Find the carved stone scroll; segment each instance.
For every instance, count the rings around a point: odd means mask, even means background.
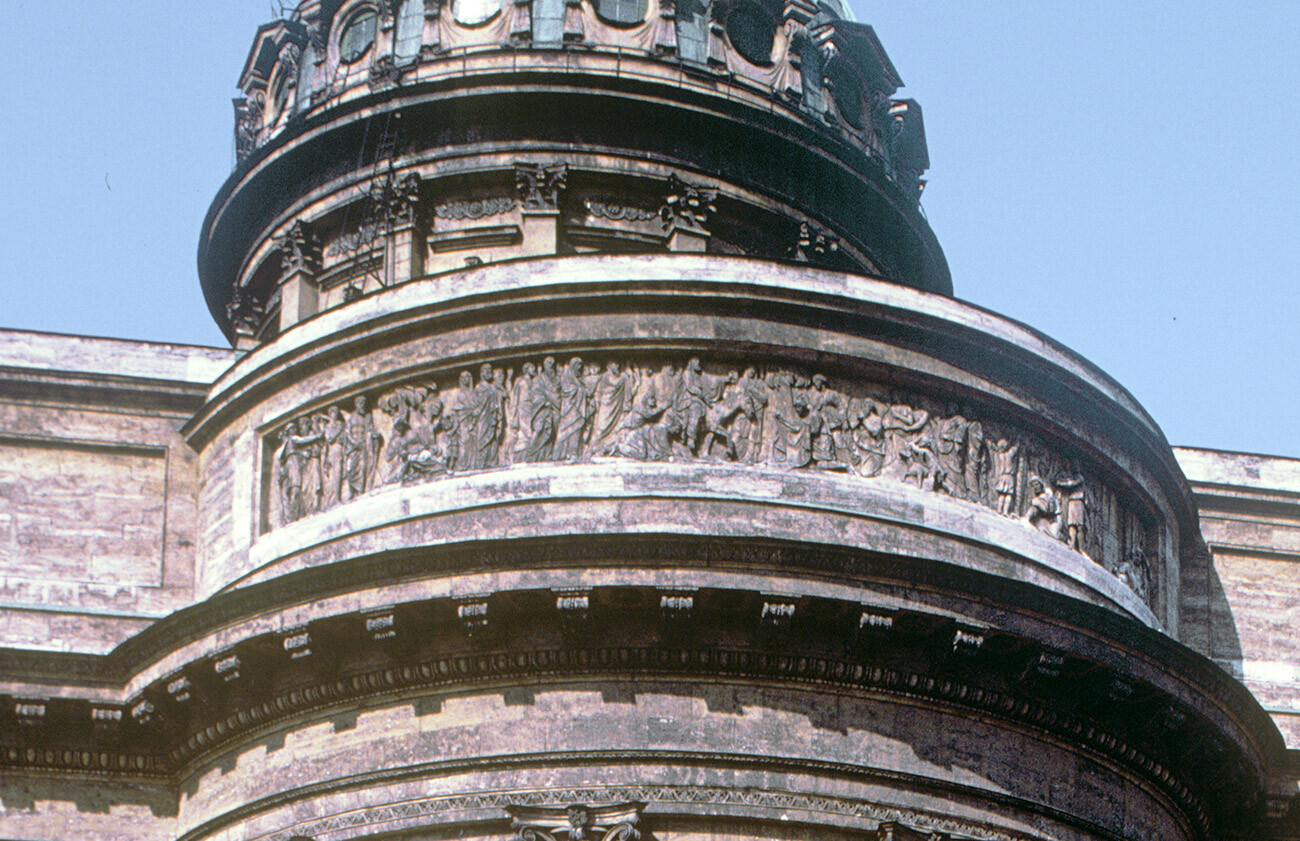
[[[647,222],[656,218],[657,214],[650,210],[622,204],[614,200],[597,201],[592,199],[583,202],[589,213],[593,216],[614,221]]]

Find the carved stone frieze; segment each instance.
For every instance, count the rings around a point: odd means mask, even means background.
[[[950,837],[947,833],[927,829],[923,830],[911,827],[896,821],[886,821],[879,825],[874,836],[874,841],[949,841]]]
[[[563,363],[551,356],[504,366],[483,363],[475,371],[463,370],[446,387],[431,376],[353,399],[350,412],[337,405],[299,416],[275,431],[267,446],[273,453],[273,523],[286,523],[351,500],[383,486],[420,483],[449,475],[516,464],[621,459],[650,462],[705,462],[763,465],[770,469],[831,472],[866,481],[897,483],[986,507],[1095,560],[1147,601],[1153,597],[1151,559],[1156,557],[1150,515],[1124,501],[1112,487],[1047,441],[1003,421],[981,417],[970,407],[868,381],[833,382],[824,374],[757,362],[706,367],[699,356],[682,363],[669,359],[606,358],[601,364],[575,356]]]
[[[377,221],[364,221],[356,229],[339,234],[325,246],[322,253],[324,258],[331,259],[352,256],[361,251],[377,244],[380,238],[381,227]]]
[[[1008,832],[998,827],[924,811],[853,798],[780,790],[698,785],[650,784],[634,785],[600,785],[520,791],[498,791],[432,796],[402,803],[373,806],[360,812],[313,818],[289,830],[260,835],[251,841],[300,841],[296,832],[322,834],[345,829],[384,825],[403,818],[425,821],[442,815],[474,810],[506,809],[580,802],[591,804],[625,801],[634,797],[640,802],[660,804],[705,804],[778,810],[783,813],[798,810],[878,823],[905,821],[908,827],[922,828],[940,839],[953,834],[981,841],[1029,841],[1030,835]],[[864,837],[878,840],[878,830]]]
[[[467,220],[476,220],[511,212],[518,202],[512,197],[492,197],[494,198],[459,200],[447,202],[437,205],[434,210],[435,216],[440,219],[455,221]]]
[[[656,219],[658,214],[650,210],[622,204],[614,200],[587,200],[583,203],[592,216],[615,221],[644,222]]]

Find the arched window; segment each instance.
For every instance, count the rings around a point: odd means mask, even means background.
[[[274,125],[284,115],[288,101],[290,87],[289,83],[290,77],[282,65],[278,70],[273,84],[270,105],[266,110],[265,121],[268,126]]]
[[[863,88],[859,79],[847,63],[842,60],[836,60],[831,62],[825,74],[832,87],[832,94],[840,113],[847,122],[858,128],[863,128],[863,115],[862,110]]]
[[[842,13],[827,2],[820,2],[817,4],[819,14],[828,16],[831,20],[837,20],[842,18]]]
[[[738,2],[728,14],[725,25],[727,35],[734,49],[750,63],[762,66],[770,65],[773,46],[776,30],[776,21],[764,8],[755,2]]]
[[[316,61],[316,50],[310,42],[303,47],[299,60],[298,75],[295,94],[296,105],[295,110],[300,112],[305,110],[310,102]]]
[[[459,23],[466,26],[474,26],[485,23],[495,17],[501,11],[501,0],[453,0],[452,7],[452,13],[455,20]]]
[[[376,10],[367,8],[359,11],[351,16],[344,25],[339,40],[339,54],[342,62],[351,63],[361,58],[372,46],[376,37],[377,15]]]
[[[413,58],[418,55],[422,41],[424,21],[424,0],[404,0],[401,6],[396,23],[395,46],[395,53],[400,58]]]
[[[647,9],[646,0],[596,0],[595,4],[597,15],[607,22],[618,25],[630,25],[638,23],[644,20]]]

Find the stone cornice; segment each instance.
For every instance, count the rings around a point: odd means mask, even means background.
[[[1091,658],[1109,650],[1112,669],[1138,659],[1177,678],[1167,685],[1176,695],[1192,689],[1218,699],[1218,706],[1242,718],[1263,756],[1281,756],[1284,745],[1267,715],[1240,683],[1207,659],[1164,635],[1120,614],[1027,584],[971,571],[945,563],[886,557],[842,547],[720,537],[705,540],[677,535],[648,534],[481,542],[425,547],[404,553],[391,552],[325,567],[312,567],[252,586],[226,592],[165,617],[103,656],[0,648],[0,673],[28,687],[23,693],[42,695],[40,685],[94,687],[119,697],[134,677],[171,652],[243,622],[272,615],[290,606],[318,602],[330,596],[364,590],[381,580],[393,583],[518,568],[521,558],[529,558],[528,569],[617,567],[628,564],[669,568],[683,564],[693,567],[812,577],[851,584],[867,580],[906,582],[906,587],[951,594],[992,610],[1004,623],[1020,616],[1018,633],[1040,637],[1049,626],[1062,632],[1077,645],[1099,646]]]
[[[485,142],[500,133],[502,141],[573,155],[574,143],[525,137],[531,126],[508,120],[486,120],[484,116],[511,114],[534,105],[570,114],[570,129],[604,154],[647,156],[687,173],[704,172],[781,200],[839,234],[897,282],[948,293],[952,284],[940,246],[914,203],[888,176],[883,162],[814,123],[772,114],[770,99],[724,98],[703,87],[618,75],[560,70],[549,62],[531,71],[515,70],[510,63],[466,76],[459,75],[401,87],[400,97],[387,91],[299,117],[296,131],[283,133],[255,151],[224,185],[204,222],[199,255],[201,281],[214,319],[230,334],[225,308],[244,260],[287,208],[319,185],[322,151],[332,160],[349,161],[368,155],[366,123],[397,109],[412,133],[427,120],[432,127],[479,122],[482,141],[453,140],[439,149],[442,158],[489,154],[497,147]],[[764,159],[804,161],[767,174],[731,166],[725,158],[710,161],[720,143],[701,144],[700,137],[737,136],[721,145],[747,144],[772,147]],[[653,124],[681,136],[656,149],[658,135],[604,137],[612,124]],[[468,99],[494,99],[493,107],[478,107]],[[790,179],[791,171],[808,172],[807,178]],[[421,154],[420,148],[403,149],[405,157]],[[446,110],[472,108],[463,116]],[[580,125],[594,116],[596,124]]]
[[[451,600],[396,606],[387,611],[342,615],[246,640],[158,680],[123,706],[75,701],[13,699],[0,723],[0,764],[16,769],[173,778],[201,757],[345,705],[449,692],[618,680],[736,681],[813,692],[875,693],[965,710],[1049,735],[1122,766],[1163,791],[1206,830],[1215,818],[1203,811],[1202,794],[1215,789],[1213,802],[1238,811],[1217,820],[1241,820],[1262,806],[1265,767],[1281,757],[1251,757],[1196,709],[1116,669],[1018,635],[910,611],[884,611],[823,599],[795,599],[769,611],[772,598],[755,593],[698,592],[692,597],[686,623],[656,608],[629,616],[626,605],[654,597],[645,593],[614,597],[610,588],[592,603],[584,594],[579,612],[549,591],[515,593],[503,601],[488,600],[486,627],[468,623]],[[701,642],[720,637],[736,641],[726,647]],[[525,627],[527,640],[513,639]]]
[[[597,805],[633,803],[645,805],[658,814],[715,814],[719,808],[735,813],[735,819],[758,821],[776,819],[784,823],[803,823],[790,814],[830,816],[851,821],[904,822],[912,827],[984,841],[1031,841],[1035,836],[917,808],[905,808],[864,799],[798,791],[649,783],[571,786],[542,789],[494,790],[426,797],[397,804],[371,807],[358,813],[305,819],[286,829],[267,832],[250,841],[290,841],[295,833],[317,834],[350,830],[362,832],[404,819],[420,827],[485,811],[489,820],[518,809],[560,807],[576,803]],[[795,763],[735,754],[665,751],[605,751],[577,754],[555,752],[542,755],[489,757],[481,764],[509,770],[534,765],[554,767],[598,761],[603,765],[665,763],[746,768],[755,766],[774,773],[818,772],[847,779],[900,781],[913,785],[934,785],[933,781],[882,773],[855,766],[804,760]],[[350,789],[473,770],[477,761],[452,760],[390,772],[376,772],[357,779],[299,789],[291,797],[277,796],[246,804],[181,836],[177,841],[191,841],[210,836],[230,823],[303,798]],[[1080,825],[1077,819],[1046,806],[981,792],[981,797],[1069,824]],[[1085,828],[1115,841],[1122,840],[1092,825]]]

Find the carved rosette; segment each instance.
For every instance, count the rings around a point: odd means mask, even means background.
[[[237,334],[243,336],[253,336],[261,326],[265,316],[265,306],[245,289],[237,288],[226,308],[226,314],[234,325]]]

